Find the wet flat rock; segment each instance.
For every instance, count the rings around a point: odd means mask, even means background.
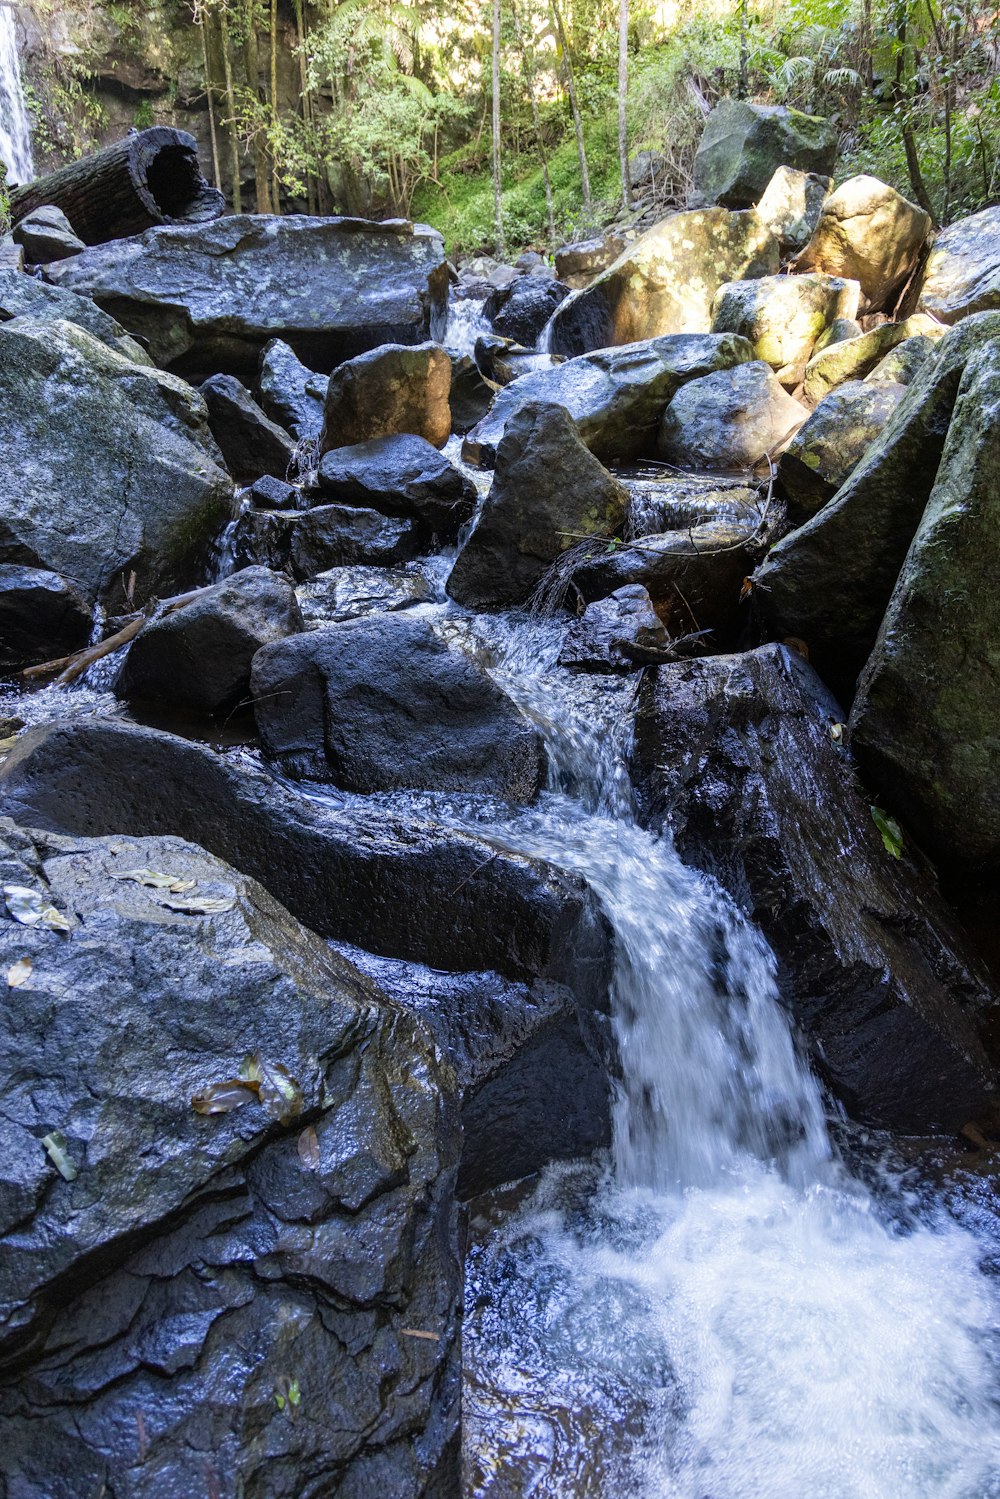
[[[818,1067],[855,1118],[906,1132],[959,1127],[980,1107],[994,1080],[975,1029],[976,1017],[995,1002],[968,954],[925,867],[905,849],[898,860],[885,849],[866,796],[830,732],[841,713],[810,667],[783,647],[770,645],[745,654],[662,666],[648,673],[637,717],[634,767],[640,804],[648,822],[671,827],[681,855],[714,875],[760,926],[779,959],[782,991],[814,1050]]]
[[[24,831],[0,822],[2,881],[39,892],[72,926],[67,933],[0,915],[0,962],[8,978],[0,1020],[0,1348],[4,1491],[28,1499],[216,1495],[371,1494],[373,1485],[415,1499],[448,1474],[448,1446],[457,1421],[455,1336],[460,1278],[452,1190],[458,1150],[457,1111],[427,1032],[300,925],[255,882],[180,839],[69,839]],[[191,1097],[236,1073],[247,1050],[285,1069],[301,1093],[281,1116],[252,1096],[232,1113],[196,1113]],[[184,893],[148,883],[149,872],[170,875]]]

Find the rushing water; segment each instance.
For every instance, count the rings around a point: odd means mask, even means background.
[[[0,0],[0,156],[7,168],[9,182],[21,184],[31,181],[34,174],[30,135],[30,123],[26,106],[19,64],[16,5],[9,0]]]
[[[976,1238],[951,1217],[922,1213],[890,1179],[877,1195],[853,1178],[830,1144],[820,1089],[799,1051],[778,999],[770,950],[713,884],[682,865],[670,842],[636,826],[622,764],[630,713],[628,683],[572,687],[549,669],[558,643],[545,625],[508,630],[498,621],[490,626],[497,676],[548,737],[552,787],[539,806],[493,831],[494,839],[582,873],[600,896],[615,934],[614,1020],[622,1059],[611,1162],[598,1183],[563,1167],[549,1171],[531,1201],[487,1236],[472,1255],[466,1346],[474,1373],[467,1396],[466,1444],[470,1494],[652,1499],[985,1499],[1000,1494],[1000,1427],[997,1296]]]
[[[477,339],[482,335],[491,333],[492,329],[483,313],[483,301],[473,298],[460,298],[450,297],[446,329],[444,336],[444,346],[453,357],[473,356]]]

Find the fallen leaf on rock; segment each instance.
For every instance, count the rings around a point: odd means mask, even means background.
[[[234,897],[204,897],[192,896],[174,900],[162,895],[161,903],[171,909],[186,914],[198,915],[217,914],[232,910],[236,903]]]
[[[289,1123],[301,1114],[304,1104],[303,1090],[297,1081],[293,1079],[283,1065],[266,1062],[258,1051],[245,1057],[240,1069],[240,1078],[249,1084],[257,1086],[261,1102],[274,1119],[283,1124]]]
[[[830,736],[834,743],[841,746],[843,742],[844,727],[844,723],[835,722],[830,725]]]
[[[197,880],[185,880],[169,874],[160,873],[149,869],[133,869],[111,876],[118,880],[130,880],[148,887],[165,890],[177,894],[195,889]]]
[[[870,810],[872,818],[882,837],[883,843],[888,853],[897,859],[901,857],[903,846],[903,834],[898,822],[880,807],[872,805]]]
[[[258,1097],[258,1086],[241,1079],[229,1079],[208,1085],[203,1091],[192,1096],[191,1103],[195,1111],[204,1115],[222,1114],[234,1111]]]
[[[319,1145],[317,1133],[313,1126],[309,1126],[300,1134],[297,1144],[298,1155],[305,1169],[316,1172],[319,1166]]]
[[[72,930],[72,922],[53,906],[47,903],[40,893],[29,888],[6,884],[2,889],[8,913],[21,924],[28,925],[39,924],[53,930],[68,932]]]
[[[403,1335],[415,1338],[436,1342],[440,1341],[440,1336],[430,1331],[410,1328],[403,1328],[401,1331]]]
[[[7,983],[10,988],[15,988],[24,984],[30,976],[33,970],[33,964],[29,958],[20,958],[7,971]]]
[[[65,1136],[60,1131],[53,1131],[42,1138],[42,1143],[51,1160],[63,1178],[70,1183],[78,1176],[78,1169],[69,1157],[66,1148],[67,1144]]]

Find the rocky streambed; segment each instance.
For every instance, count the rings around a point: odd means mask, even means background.
[[[9,454],[0,477],[1,861],[0,1492],[8,1499],[150,1496],[566,1496],[982,1499],[1000,1489],[997,1405],[996,1005],[987,927],[997,888],[993,560],[1000,457],[1000,220],[992,209],[929,240],[925,215],[873,178],[834,184],[783,141],[762,182],[757,154],[720,168],[716,125],[710,204],[652,227],[603,268],[578,251],[569,288],[538,259],[450,271],[439,237],[411,226],[248,216],[159,228],[0,276],[0,407]]]

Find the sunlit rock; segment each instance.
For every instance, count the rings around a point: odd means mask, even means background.
[[[826,199],[815,232],[796,262],[797,271],[821,271],[859,281],[866,311],[887,310],[913,270],[932,224],[929,215],[884,183],[866,174],[849,178]]]
[[[921,284],[918,308],[945,323],[952,324],[971,314],[1000,307],[1000,204],[961,219],[942,230],[936,237],[930,251]]]
[[[722,285],[712,304],[712,332],[731,332],[746,337],[753,347],[754,358],[769,363],[783,385],[797,385],[817,341],[837,319],[853,319],[858,311],[860,292],[859,283],[821,274],[768,277]]]

